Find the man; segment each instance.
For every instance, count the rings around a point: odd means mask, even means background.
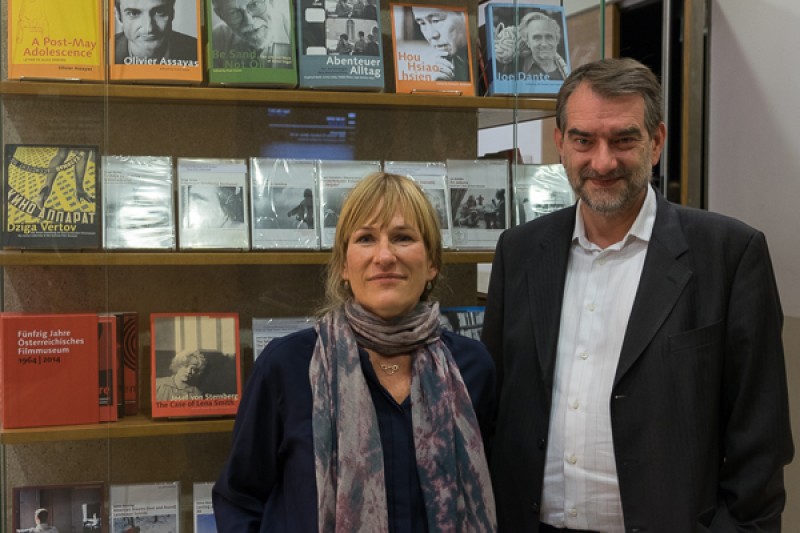
[[[502,49],[496,50],[496,56],[501,63],[500,68],[503,73],[510,74],[516,74],[521,73],[536,80],[563,80],[567,75],[567,66],[565,61],[558,53],[558,48],[561,38],[561,29],[557,21],[542,12],[532,11],[524,16],[519,23],[519,38],[521,42],[520,49],[529,52],[522,54],[518,65],[513,60],[513,55],[509,55]],[[504,46],[502,40],[497,40],[496,49]],[[505,58],[506,64],[502,65],[501,58]]]
[[[196,62],[198,58],[197,39],[173,30],[172,26],[175,16],[175,0],[115,0],[117,23],[122,25],[122,31],[115,34],[115,64],[141,64],[143,59],[156,63],[164,59]]]
[[[632,59],[594,61],[577,69],[566,79],[557,98],[555,140],[569,179],[579,199],[578,203],[504,232],[498,242],[488,294],[483,339],[496,359],[499,383],[499,409],[491,464],[501,531],[573,531],[673,533],[753,531],[778,532],[785,499],[783,468],[793,456],[781,333],[783,317],[764,234],[730,218],[669,203],[649,185],[652,167],[659,160],[666,136],[660,84],[650,70]]]
[[[340,36],[335,49],[336,53],[344,55],[350,55],[353,51],[353,44],[349,42],[349,38],[346,33],[342,33]]]
[[[214,55],[211,59],[214,68],[226,68],[226,62],[234,61],[249,67],[264,68],[295,68],[292,58],[290,6],[288,0],[213,0],[213,10],[222,23],[216,25],[212,32],[212,45]]]
[[[367,41],[366,43],[365,35],[365,31],[358,31],[358,40],[354,43],[354,47],[353,54],[356,55],[366,55]]]
[[[49,517],[49,510],[41,508],[34,511],[34,519],[36,526],[32,528],[20,529],[16,529],[17,533],[59,533],[59,531],[56,527],[48,525]]]
[[[437,7],[427,7],[414,5],[411,10],[421,32],[432,48],[432,53],[422,61],[438,67],[438,72],[434,74],[433,79],[439,81],[470,81],[470,75],[468,45],[468,37],[466,29],[466,16],[464,12]]]

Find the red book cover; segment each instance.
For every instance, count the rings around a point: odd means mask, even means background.
[[[139,333],[138,316],[137,312],[119,312],[114,314],[121,318],[122,335],[122,357],[123,369],[122,376],[124,395],[123,393],[124,415],[138,415],[140,406],[139,402],[138,383],[139,361],[139,344],[138,339]]]
[[[2,427],[6,429],[29,427],[99,423],[98,394],[98,319],[96,314],[41,314],[1,313],[0,318],[1,339],[0,354],[0,366],[2,370],[0,388]]]
[[[113,315],[99,315],[98,320],[98,365],[100,422],[118,421],[119,384],[118,380],[119,372],[118,360],[119,354],[117,317]]]
[[[201,417],[235,415],[241,395],[239,322],[237,313],[160,313],[151,315],[151,370],[152,414],[153,418],[172,417]]]

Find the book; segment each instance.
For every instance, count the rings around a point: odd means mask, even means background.
[[[129,312],[114,312],[121,324],[122,359],[123,407],[124,415],[138,415],[140,406],[138,386],[139,382],[139,324],[137,312],[127,311]]]
[[[96,197],[96,165],[98,148],[94,146],[9,144],[5,146],[4,219],[3,246],[7,248],[28,249],[96,249],[100,247],[100,219]]]
[[[509,166],[506,160],[459,160],[447,159],[447,166],[453,223],[453,245],[459,249],[494,249],[501,232],[508,227],[509,213],[506,201],[509,181]]]
[[[203,80],[204,68],[202,52],[201,25],[202,15],[201,8],[202,0],[165,1],[161,0],[144,2],[137,0],[108,0],[109,81],[200,84]]]
[[[379,0],[298,0],[297,23],[299,86],[303,88],[373,91],[384,91],[384,69]]]
[[[98,423],[100,410],[98,406],[98,318],[96,314],[56,314],[0,313],[0,417],[3,429]]]
[[[241,395],[239,327],[238,313],[153,313],[151,317],[151,368],[152,414],[153,418],[172,417],[198,417],[235,415]]]
[[[115,315],[101,314],[98,317],[98,361],[100,422],[109,422],[118,420],[119,416],[120,397],[121,391],[119,356],[122,348],[118,328],[118,319]]]
[[[193,485],[193,511],[194,533],[217,533],[217,529],[212,502],[212,494],[213,482],[195,482]]]
[[[249,231],[249,206],[247,162],[243,159],[215,159],[179,158],[177,164],[177,176],[179,196],[178,205],[178,242],[180,250],[197,249],[249,249],[250,242]]]
[[[252,249],[319,249],[318,229],[315,223],[317,162],[313,160],[299,160],[264,158],[251,158],[250,163],[251,187],[251,203]]]
[[[442,318],[442,325],[444,328],[459,334],[476,340],[480,340],[482,331],[485,311],[485,307],[481,306],[464,306],[460,307],[448,307],[440,308],[440,314]]]
[[[40,0],[7,0],[8,41],[7,72],[8,79],[40,79],[80,81],[101,81],[105,80],[103,32],[103,9],[101,0],[71,0],[67,2]]]
[[[319,199],[319,211],[317,219],[320,226],[320,248],[325,249],[331,249],[334,243],[335,231],[344,201],[349,193],[361,179],[373,172],[381,171],[381,163],[377,161],[350,161],[320,160],[318,175]]]
[[[485,53],[487,84],[487,95],[531,94],[544,95],[557,94],[563,82],[571,71],[565,13],[563,6],[519,3],[490,3],[485,6],[486,26],[482,33],[486,48]]]
[[[174,533],[181,531],[180,522],[180,481],[170,482],[123,484],[112,484],[109,488],[109,501],[111,533]]]
[[[61,532],[99,533],[106,531],[105,496],[105,486],[103,482],[81,482],[75,483],[52,485],[19,486],[13,487],[13,531],[36,532],[50,530],[37,528],[36,519]]]
[[[172,158],[168,156],[121,156],[116,155],[102,157],[102,219],[104,248],[110,250],[155,249],[174,250],[177,245],[175,225],[175,214]]]
[[[392,39],[395,70],[395,89],[396,93],[437,92],[456,95],[474,96],[473,55],[470,37],[469,22],[466,7],[392,3],[390,7],[392,26]]]
[[[270,318],[259,318],[253,317],[252,322],[253,350],[254,359],[257,359],[269,342],[276,338],[285,336],[291,333],[314,326],[315,320],[313,317],[292,317]]]
[[[211,22],[207,26],[208,37],[207,50],[209,81],[210,85],[246,85],[294,88],[298,83],[294,26],[291,0],[262,0],[246,4],[247,14],[235,3],[216,2],[209,0],[206,4],[206,20]]]
[[[448,182],[446,165],[444,161],[386,161],[383,166],[386,172],[408,176],[421,185],[426,196],[436,211],[440,227],[442,243],[443,248],[451,248],[453,244],[451,231],[452,225]]]
[[[515,166],[512,178],[512,191],[515,210],[514,224],[519,225],[543,215],[571,205],[576,201],[575,196],[562,164],[553,164],[538,165],[530,164],[519,164]]]

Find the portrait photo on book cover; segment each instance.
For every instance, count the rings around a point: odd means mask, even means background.
[[[105,530],[104,497],[104,484],[99,482],[58,485],[22,486],[13,488],[14,510],[14,531],[18,533],[37,533],[41,532],[56,533],[74,532],[79,533],[99,533]]]
[[[466,188],[468,189],[451,189],[451,196],[453,211],[453,227],[491,229],[506,229],[506,193],[505,189]]]
[[[504,76],[509,76],[518,81],[541,81],[564,80],[570,72],[565,25],[563,17],[563,10],[557,7],[550,9],[545,6],[537,7],[495,6],[490,9],[493,35],[493,56],[498,81]]]
[[[208,0],[211,4],[211,68],[250,69],[248,68],[294,68],[292,49],[292,19],[291,0]]]
[[[205,228],[235,228],[242,227],[245,222],[244,188],[239,186],[187,185],[186,195],[187,201],[186,208],[187,220],[187,227],[192,229]]]
[[[160,402],[181,403],[180,407],[202,406],[205,399],[238,395],[237,367],[238,349],[238,321],[235,316],[225,315],[164,314],[153,316],[154,367],[153,399]]]
[[[314,229],[314,194],[311,188],[287,187],[266,188],[262,191],[256,191],[253,198],[253,212],[254,216],[253,223],[255,229]]]
[[[192,0],[114,0],[114,63],[128,65],[172,65],[198,67],[198,20],[197,3]]]

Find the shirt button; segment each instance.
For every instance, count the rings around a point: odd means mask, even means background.
[[[595,304],[591,303],[587,305],[587,310],[591,312],[594,312],[595,308]]]
[[[567,459],[568,462],[573,465],[577,463],[577,457],[574,455],[570,455]]]
[[[578,354],[579,356],[582,360],[586,360],[588,357],[588,353],[584,351]]]
[[[605,265],[607,261],[606,258],[601,258],[598,260],[598,264],[602,266]]]
[[[578,400],[574,400],[570,405],[570,407],[575,410],[576,410],[580,407],[580,403]]]
[[[572,508],[570,509],[569,510],[569,514],[571,517],[575,517],[579,514],[578,513],[577,509],[573,508]]]

